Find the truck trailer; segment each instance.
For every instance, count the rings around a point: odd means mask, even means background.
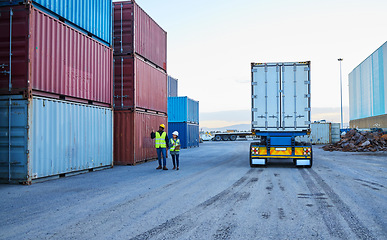
[[[311,114],[310,61],[304,62],[288,62],[266,63],[251,63],[251,91],[252,97],[251,114],[252,118],[251,125],[253,135],[257,136],[260,140],[250,144],[250,167],[265,166],[270,159],[292,159],[295,165],[299,167],[312,167],[313,159],[312,144],[309,142],[297,142],[295,137],[299,136],[310,135]]]

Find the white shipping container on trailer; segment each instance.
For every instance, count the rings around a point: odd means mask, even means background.
[[[310,127],[310,113],[311,109],[310,92],[310,62],[290,62],[286,63],[252,63],[252,129],[256,131],[307,131]]]
[[[295,165],[308,167],[312,167],[312,147],[310,142],[297,142],[298,137],[310,134],[311,99],[310,78],[310,61],[305,62],[288,62],[266,63],[251,63],[251,69],[252,79],[251,83],[252,87],[251,124],[253,134],[260,137],[260,141],[251,143],[250,148],[250,166],[261,166],[267,164],[268,159],[292,159]]]

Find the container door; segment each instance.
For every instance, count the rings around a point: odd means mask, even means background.
[[[310,73],[309,62],[297,62],[293,63],[278,63],[252,64],[252,129],[264,131],[300,131],[309,129],[310,121]]]
[[[282,122],[281,127],[285,130],[296,130],[300,128],[303,129],[308,128],[309,124],[309,113],[310,115],[309,102],[310,97],[309,90],[309,67],[304,64],[297,64],[295,63],[291,65],[283,65],[281,68],[281,90],[281,110],[282,108],[281,119]]]
[[[262,65],[252,69],[252,128],[255,129],[259,128],[261,130],[278,130],[280,126],[280,69],[279,65]]]
[[[28,148],[27,144],[28,134],[28,100],[22,100],[22,96],[16,97],[2,96],[4,97],[0,97],[0,170],[0,182],[6,183],[10,182],[23,182],[28,181],[28,169],[29,165],[28,158]]]

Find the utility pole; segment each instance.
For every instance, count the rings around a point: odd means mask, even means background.
[[[338,60],[340,63],[340,89],[341,105],[341,130],[343,127],[343,112],[342,97],[342,70],[341,63],[343,60],[344,59],[340,58]]]

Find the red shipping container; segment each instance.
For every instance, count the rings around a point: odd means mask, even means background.
[[[114,108],[127,110],[130,109],[137,109],[148,110],[160,113],[167,113],[167,74],[161,70],[158,69],[136,56],[114,56]]]
[[[152,131],[157,131],[160,124],[167,126],[167,115],[159,115],[136,111],[114,111],[114,165],[134,165],[138,163],[157,158],[154,139],[151,139],[150,135]],[[165,129],[166,133],[167,129]]]
[[[9,74],[0,74],[0,94],[22,94],[28,97],[35,95],[73,100],[81,102],[95,102],[108,106],[112,105],[113,74],[112,69],[112,49],[39,10],[30,5],[0,8],[0,65],[4,66],[3,70],[8,72],[11,65],[11,79],[12,89],[9,93]],[[10,35],[13,37],[10,45]],[[12,54],[10,59],[10,50]]]
[[[114,50],[114,54],[117,55],[131,54],[136,53],[166,71],[167,53],[167,34],[146,12],[133,1],[128,1],[124,2],[113,2],[114,12],[114,24],[113,28]]]

